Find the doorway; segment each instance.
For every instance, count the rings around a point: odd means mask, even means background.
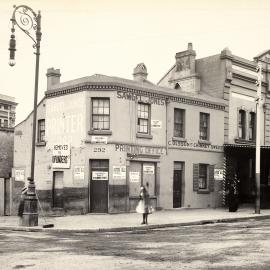
[[[54,171],[53,174],[53,181],[52,200],[52,207],[55,208],[63,208],[64,206],[64,196],[63,191],[64,187],[63,180],[63,171]]]
[[[174,166],[173,183],[173,208],[180,208],[182,205],[182,187],[183,175],[184,163],[182,162],[174,162]]]
[[[108,213],[108,184],[109,178],[108,180],[109,170],[109,160],[104,160],[98,159],[100,160],[90,160],[90,212],[95,213]]]

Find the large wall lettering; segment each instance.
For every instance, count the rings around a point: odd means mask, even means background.
[[[163,99],[156,97],[152,97],[140,95],[139,94],[122,91],[117,91],[117,98],[129,100],[135,101],[142,102],[159,105],[165,105],[165,99]]]
[[[165,154],[166,150],[165,152],[166,149],[162,147],[157,147],[143,146],[137,145],[119,144],[115,144],[115,151],[126,152],[131,154],[140,155],[161,155]]]
[[[183,141],[171,140],[169,141],[168,142],[168,146],[171,147],[175,147],[191,149],[204,150],[220,152],[223,152],[223,146],[219,145],[215,145],[203,143],[189,142]]]

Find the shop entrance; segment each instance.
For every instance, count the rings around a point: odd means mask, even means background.
[[[184,165],[183,162],[174,162],[174,166],[173,185],[173,208],[180,208],[182,205],[182,187],[183,169]]]
[[[64,206],[63,189],[64,188],[63,181],[63,171],[54,171],[53,174],[53,182],[52,199],[52,207],[55,208],[63,208]]]
[[[99,159],[101,160],[90,160],[90,193],[89,191],[90,197],[90,212],[95,213],[107,213],[108,211],[108,186],[109,164],[109,160],[103,160]]]

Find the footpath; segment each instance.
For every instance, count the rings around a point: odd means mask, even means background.
[[[241,208],[236,212],[229,212],[228,209],[223,208],[217,209],[196,209],[183,208],[179,209],[156,211],[148,217],[148,225],[141,225],[142,215],[137,213],[109,214],[97,214],[75,215],[56,217],[47,217],[44,219],[40,214],[39,219],[39,226],[27,227],[19,226],[18,223],[19,219],[15,216],[0,216],[0,230],[27,231],[32,232],[36,231],[73,232],[118,232],[125,231],[146,230],[171,227],[198,225],[222,222],[240,222],[238,221],[265,219],[270,218],[270,209],[266,209],[260,210],[260,214],[256,214],[253,208]],[[44,228],[42,227],[47,224],[54,224],[53,228]]]

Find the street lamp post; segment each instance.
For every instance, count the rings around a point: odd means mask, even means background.
[[[257,79],[256,83],[257,87],[256,111],[256,149],[255,154],[256,164],[255,168],[256,186],[256,193],[255,208],[255,212],[256,214],[260,214],[260,136],[260,131],[261,127],[260,122],[261,102],[261,94],[262,74],[262,64],[260,63],[259,62],[256,69],[257,73]]]
[[[41,36],[41,15],[39,10],[37,15],[31,8],[25,5],[18,6],[14,6],[14,9],[11,20],[12,24],[11,32],[10,45],[9,49],[10,53],[10,59],[9,63],[11,67],[15,65],[15,53],[16,49],[15,32],[15,25],[17,25],[27,36],[31,38],[34,43],[33,47],[35,50],[34,54],[36,55],[35,78],[34,99],[33,112],[32,135],[31,163],[31,168],[30,177],[28,177],[28,189],[27,194],[25,198],[25,204],[23,216],[23,226],[37,226],[38,224],[37,201],[34,178],[35,162],[35,151],[36,133],[37,103],[38,89],[39,67],[40,46]]]

